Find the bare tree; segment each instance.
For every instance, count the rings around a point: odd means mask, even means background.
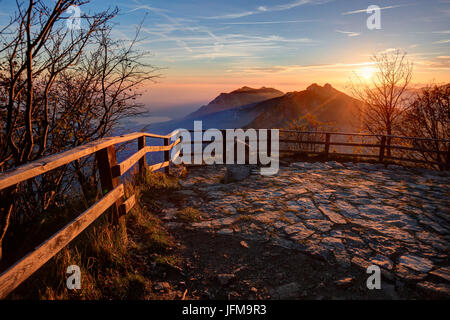
[[[403,134],[409,136],[431,139],[433,140],[412,140],[413,147],[425,150],[447,150],[447,153],[421,152],[421,156],[426,160],[440,163],[439,168],[449,170],[450,143],[441,140],[450,140],[450,84],[440,86],[436,85],[426,87],[418,94],[405,116],[404,126],[402,129]]]
[[[11,169],[49,154],[53,154],[108,135],[122,118],[138,113],[142,106],[136,102],[140,87],[147,81],[155,77],[155,68],[145,63],[146,53],[136,49],[139,31],[133,39],[125,41],[112,40],[110,22],[118,13],[118,9],[111,9],[98,13],[82,15],[82,29],[68,28],[66,11],[73,6],[81,6],[89,2],[81,0],[57,0],[53,1],[31,0],[27,2],[17,2],[17,10],[7,26],[0,31],[0,171]],[[89,159],[82,162],[78,161],[15,186],[1,192],[0,209],[0,260],[2,243],[11,221],[21,223],[46,210],[60,197],[75,178],[79,181],[85,193],[90,186],[96,186],[96,178],[92,173],[95,165]]]
[[[406,59],[406,54],[398,51],[376,55],[372,58],[377,72],[374,75],[369,81],[362,80],[359,76],[351,85],[351,89],[354,96],[364,102],[360,111],[362,116],[364,129],[373,134],[377,134],[390,136],[400,131],[402,124],[402,115],[407,111],[411,97],[408,91],[412,76],[413,64]],[[387,155],[391,156],[391,137],[386,139],[387,145]]]

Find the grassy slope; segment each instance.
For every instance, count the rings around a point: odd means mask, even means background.
[[[179,187],[177,178],[167,176],[161,173],[149,173],[143,177],[132,177],[126,184],[126,195],[135,194],[137,199],[135,207],[127,214],[127,234],[113,227],[107,222],[106,214],[87,229],[68,246],[60,252],[10,295],[9,299],[145,299],[162,298],[152,296],[151,289],[150,270],[157,264],[167,265],[176,268],[177,259],[171,252],[173,240],[161,225],[160,220],[151,213],[159,209],[158,198],[165,193]],[[66,268],[73,264],[80,266],[82,275],[82,285],[80,290],[67,290],[66,285]]]

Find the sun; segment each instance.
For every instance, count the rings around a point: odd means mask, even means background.
[[[364,67],[358,71],[359,75],[366,80],[370,80],[372,78],[376,71],[375,68],[371,67]]]

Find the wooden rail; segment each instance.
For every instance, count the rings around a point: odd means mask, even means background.
[[[410,137],[389,135],[382,135],[363,133],[322,132],[303,131],[284,129],[267,129],[268,143],[268,150],[270,150],[271,137],[271,130],[279,130],[280,134],[279,142],[287,144],[308,145],[324,145],[323,151],[319,151],[284,149],[280,149],[279,152],[290,153],[296,153],[321,155],[325,158],[336,157],[336,156],[356,158],[372,158],[380,162],[391,160],[435,165],[444,170],[450,170],[450,140],[414,137]],[[399,157],[389,156],[385,153],[389,149],[390,151],[397,150],[401,150],[409,152],[418,152],[438,155],[438,160],[440,155],[444,156],[444,161],[434,161],[427,159],[422,159]],[[392,144],[388,144],[388,140],[400,140],[412,142],[416,141],[434,143],[439,143],[448,147],[444,150],[440,150],[425,148],[419,148]],[[331,152],[330,146],[355,147],[361,147],[374,149],[378,150],[376,154],[346,153]],[[332,141],[334,136],[358,137],[362,138],[366,137],[371,138],[376,138],[380,142],[374,143],[359,143],[336,141]],[[325,140],[311,140],[313,139],[299,140],[288,135],[309,135],[323,136]],[[226,130],[220,130],[224,138],[224,143],[223,150],[225,150],[226,144]],[[288,134],[287,138],[280,135],[283,133]],[[189,130],[190,133],[194,133],[194,130]],[[195,143],[192,139],[190,143]],[[208,141],[203,141],[203,143],[208,143]],[[208,130],[202,130],[203,133]]]
[[[0,174],[0,191],[29,179],[40,175],[81,158],[94,154],[99,172],[102,191],[106,194],[97,202],[35,249],[6,270],[0,276],[0,299],[4,298],[67,245],[101,215],[110,209],[113,224],[123,224],[126,214],[135,204],[135,195],[124,201],[124,187],[119,178],[139,161],[139,172],[146,170],[154,171],[164,168],[168,173],[170,162],[170,152],[172,148],[181,142],[180,138],[170,144],[170,139],[177,134],[177,130],[168,135],[159,135],[139,132],[120,136],[101,139],[58,154],[52,155],[19,167],[14,170]],[[130,141],[138,139],[138,151],[125,160],[118,164],[116,158],[116,145]],[[164,162],[150,166],[146,166],[146,153],[164,151]],[[163,139],[165,146],[146,146],[146,137]]]
[[[324,155],[326,159],[331,156],[359,157],[374,158],[380,162],[391,160],[406,162],[421,163],[431,165],[435,165],[444,170],[450,170],[450,140],[413,137],[408,137],[388,135],[380,135],[353,133],[325,132],[314,132],[304,131],[286,130],[280,129],[280,132],[292,134],[325,136],[325,141],[305,140],[291,139],[280,139],[280,142],[310,145],[324,145],[324,150],[320,152],[304,150],[280,150],[280,152],[298,152]],[[419,152],[423,154],[434,154],[438,156],[437,158],[441,159],[440,155],[444,156],[445,161],[433,161],[426,159],[407,158],[403,157],[397,157],[386,155],[386,150],[394,151],[399,150],[410,152]],[[435,143],[439,143],[446,147],[446,150],[440,150],[425,148],[421,148],[390,144],[386,142],[393,139],[407,141],[417,141]],[[378,149],[378,154],[346,153],[330,152],[330,146],[359,147]],[[337,141],[331,141],[332,136],[367,137],[377,138],[380,141],[376,143],[357,143]]]

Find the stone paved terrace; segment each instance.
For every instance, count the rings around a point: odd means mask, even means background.
[[[374,263],[382,267],[383,276],[392,281],[409,281],[424,290],[450,295],[450,265],[449,261],[450,225],[449,197],[450,173],[436,171],[361,163],[308,163],[298,162],[282,168],[276,176],[260,176],[258,170],[253,170],[251,176],[243,181],[224,184],[222,181],[226,171],[225,167],[209,166],[190,169],[187,177],[181,181],[182,189],[176,193],[182,198],[183,207],[191,206],[200,210],[203,216],[201,221],[189,223],[185,227],[266,242],[302,252],[317,257],[341,268],[348,268],[352,265],[364,268]],[[176,219],[177,203],[169,203],[163,211],[165,220],[169,228],[179,228],[182,222]]]

